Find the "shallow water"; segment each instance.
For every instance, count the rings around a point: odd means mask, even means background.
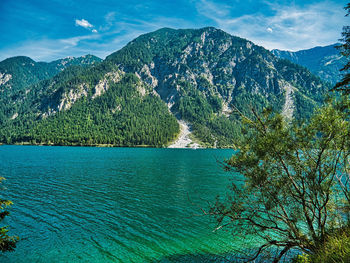
[[[11,233],[21,237],[15,252],[0,255],[0,262],[184,262],[204,262],[204,258],[219,258],[230,250],[233,240],[230,234],[224,231],[212,232],[215,226],[212,219],[201,214],[200,207],[207,207],[207,201],[213,201],[217,194],[224,195],[233,175],[224,172],[217,162],[230,157],[234,151],[209,149],[203,150],[171,149],[129,148],[50,147],[27,146],[0,146],[0,176],[6,177],[4,196],[14,202],[10,215],[5,223],[11,226]]]

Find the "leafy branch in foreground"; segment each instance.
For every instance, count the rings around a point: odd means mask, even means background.
[[[0,250],[1,252],[12,251],[14,250],[16,246],[16,242],[17,242],[19,238],[15,236],[9,236],[8,234],[8,230],[7,226],[3,226],[1,227],[0,228]],[[0,223],[8,214],[9,216],[9,212],[4,209],[12,204],[12,202],[11,201],[2,199],[0,197]],[[0,177],[0,183],[4,180],[6,180],[2,177]]]
[[[349,135],[350,125],[347,112],[343,108],[348,108],[347,101],[343,100],[339,102],[328,103],[316,112],[308,123],[300,124],[288,124],[281,115],[275,114],[269,110],[264,110],[260,116],[252,109],[254,118],[244,118],[245,125],[249,131],[238,152],[225,162],[225,169],[239,174],[232,183],[231,191],[226,198],[217,198],[215,205],[208,211],[215,217],[219,228],[223,227],[231,230],[233,235],[240,238],[245,245],[241,245],[237,250],[237,256],[247,261],[270,259],[277,263],[287,256],[291,250],[313,255],[324,245],[329,234],[335,230],[346,226],[349,221],[349,172],[348,168],[350,139]]]

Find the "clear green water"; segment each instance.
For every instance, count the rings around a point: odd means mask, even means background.
[[[233,150],[144,149],[140,148],[103,148],[12,146],[0,146],[0,176],[6,177],[4,196],[14,202],[7,224],[11,225],[11,233],[22,237],[15,252],[0,255],[0,262],[160,262],[204,262],[205,255],[221,255],[229,252],[234,238],[228,233],[223,231],[212,233],[214,226],[212,219],[206,216],[195,216],[201,213],[200,207],[207,207],[207,201],[213,201],[217,194],[224,195],[233,175],[223,172],[218,162],[233,155]]]

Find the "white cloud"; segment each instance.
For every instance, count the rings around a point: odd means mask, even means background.
[[[269,15],[258,13],[234,17],[230,16],[230,10],[220,11],[223,7],[207,0],[202,0],[197,6],[197,11],[201,14],[215,22],[216,26],[221,29],[230,33],[250,40],[269,49],[275,49],[273,48],[292,50],[299,50],[321,45],[328,45],[337,42],[341,35],[342,26],[346,24],[345,12],[341,3],[337,3],[325,1],[303,6],[303,7],[294,5],[284,6],[276,4],[269,4],[271,14]]]
[[[99,38],[98,35],[86,35],[82,36],[78,36],[64,39],[61,39],[57,40],[66,46],[62,46],[65,48],[76,46],[82,41],[85,40],[90,40]]]
[[[88,21],[84,19],[80,20],[76,19],[75,22],[76,26],[81,26],[88,29],[88,28],[92,28],[94,26],[88,22]]]
[[[222,4],[223,3],[217,3],[206,0],[202,0],[197,2],[196,7],[200,14],[201,13],[206,13],[206,16],[210,18],[215,19],[218,17],[223,17],[228,15],[229,14],[230,6]]]
[[[101,27],[100,26],[100,30],[105,31],[109,30],[113,25],[116,21],[115,22],[116,12],[110,12],[106,14],[104,18],[105,20],[105,25]]]
[[[83,19],[80,20],[76,19],[75,21],[75,25],[78,26],[84,27],[85,28],[89,30],[94,33],[98,33],[98,32],[91,23],[90,24],[87,20]]]

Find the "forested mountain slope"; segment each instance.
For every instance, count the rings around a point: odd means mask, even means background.
[[[289,117],[293,116],[297,118],[307,116],[315,105],[321,103],[324,92],[327,88],[320,79],[316,77],[304,68],[285,60],[281,60],[277,58],[267,50],[248,41],[228,34],[221,30],[209,27],[197,30],[175,30],[165,28],[139,37],[120,50],[107,57],[105,60],[117,65],[123,70],[136,73],[139,77],[153,88],[168,105],[175,114],[193,124],[195,134],[202,140],[212,145],[217,141],[220,146],[232,143],[241,133],[235,116],[230,114],[235,107],[243,112],[248,113],[248,107],[253,106],[259,109],[268,105],[277,110],[282,111]]]
[[[0,119],[1,123],[0,140],[7,143],[22,142],[77,145],[110,144],[120,146],[143,145],[163,146],[172,140],[179,131],[175,116],[188,122],[192,125],[194,135],[207,146],[232,146],[241,136],[240,123],[234,109],[249,114],[250,106],[259,110],[268,105],[290,119],[307,117],[314,107],[322,103],[324,94],[330,87],[303,67],[278,58],[267,50],[247,40],[232,36],[219,29],[209,27],[200,29],[177,30],[165,28],[138,37],[123,48],[107,57],[103,62],[87,67],[69,67],[50,79],[20,89],[10,100],[4,98],[0,102]]]

